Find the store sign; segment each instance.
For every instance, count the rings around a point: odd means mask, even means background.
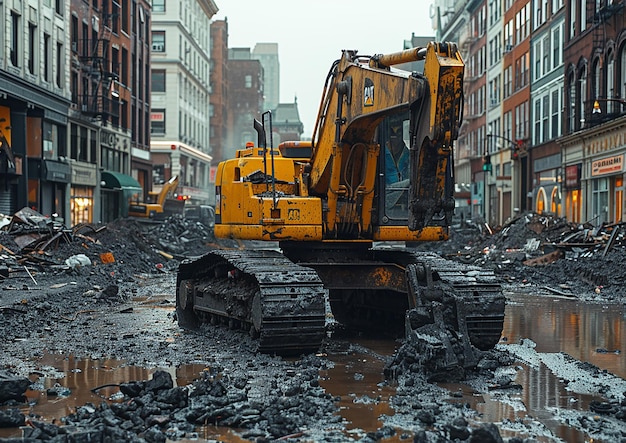
[[[576,189],[580,188],[580,177],[581,165],[579,164],[574,165],[566,166],[565,171],[565,184],[566,188],[571,189]]]
[[[597,176],[615,173],[623,171],[623,167],[624,155],[614,156],[598,160],[592,162],[592,176]]]
[[[151,111],[151,121],[156,122],[164,122],[165,118],[165,113],[163,112],[157,112],[153,111],[152,113]]]
[[[102,143],[111,147],[115,147],[117,144],[117,137],[115,133],[104,130],[102,130],[101,135],[101,143]]]
[[[71,183],[75,185],[96,186],[97,181],[96,180],[97,177],[96,172],[96,165],[79,164],[75,163],[72,166]]]
[[[43,176],[45,180],[50,181],[64,183],[69,183],[71,179],[71,167],[69,164],[65,163],[48,160],[44,160],[43,167]]]
[[[591,156],[612,150],[615,150],[626,145],[626,131],[615,131],[601,137],[592,139],[585,147],[587,156]]]

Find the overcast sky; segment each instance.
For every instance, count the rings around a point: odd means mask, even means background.
[[[292,103],[297,96],[300,117],[304,125],[304,137],[311,137],[326,76],[333,62],[341,57],[341,49],[352,49],[363,55],[398,52],[403,49],[403,42],[410,39],[413,33],[417,36],[433,36],[430,14],[430,0],[316,0],[310,1],[288,0],[214,0],[220,10],[212,19],[228,21],[229,47],[248,47],[252,50],[256,43],[277,43],[280,63],[280,103]]]

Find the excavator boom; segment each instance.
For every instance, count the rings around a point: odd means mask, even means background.
[[[462,85],[464,65],[455,44],[431,44],[425,48],[416,48],[387,55],[378,55],[368,58],[359,57],[355,51],[344,51],[341,59],[334,65],[329,74],[322,104],[315,129],[308,187],[311,194],[322,194],[326,196],[329,209],[326,213],[325,227],[330,236],[347,224],[357,226],[360,232],[370,232],[374,229],[370,215],[375,205],[373,192],[378,172],[376,159],[381,155],[379,124],[392,115],[407,114],[411,177],[409,208],[409,229],[414,231],[435,225],[449,225],[454,207],[452,192],[452,145],[457,136],[462,104]],[[425,60],[423,75],[390,69],[396,64]],[[350,165],[361,165],[358,171]],[[345,210],[340,208],[353,206]]]

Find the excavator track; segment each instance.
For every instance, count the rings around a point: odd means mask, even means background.
[[[490,350],[499,342],[504,322],[505,300],[501,287],[493,271],[452,261],[430,253],[413,253],[412,265],[407,266],[407,282],[409,290],[409,306],[414,307],[430,305],[435,301],[448,305],[451,318],[446,319],[454,329],[463,334],[467,334],[472,345],[481,350]]]
[[[276,250],[216,250],[196,259],[183,261],[179,268],[177,286],[176,305],[179,324],[185,328],[194,328],[204,321],[215,323],[221,319],[232,327],[247,328],[256,339],[257,351],[265,353],[288,354],[314,352],[318,350],[325,336],[326,307],[328,294],[315,271],[293,263]]]
[[[481,350],[491,349],[499,342],[504,322],[505,300],[499,283],[493,271],[449,260],[433,253],[384,247],[358,251],[350,247],[342,249],[336,244],[333,249],[300,248],[282,244],[283,250],[291,260],[316,271],[328,290],[334,318],[347,329],[365,332],[380,331],[384,333],[411,335],[403,327],[407,310],[416,309],[427,311],[429,321],[468,337],[474,347]],[[433,308],[440,311],[442,315],[440,319],[433,318]],[[422,320],[426,320],[426,315],[421,315]]]

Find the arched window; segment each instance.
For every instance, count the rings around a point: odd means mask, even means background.
[[[616,98],[615,81],[615,64],[614,53],[613,51],[609,51],[606,58],[606,94],[607,98],[611,99]],[[607,101],[607,113],[611,113],[618,112],[619,108],[617,103],[612,101]]]
[[[619,97],[623,99],[626,98],[626,81],[621,81],[626,79],[626,43],[624,43],[621,48],[619,58],[620,62],[619,67],[620,72],[618,73],[617,78],[621,79],[618,85]]]
[[[536,212],[539,214],[543,214],[545,210],[547,205],[546,198],[546,193],[543,187],[539,188],[539,189],[537,193],[536,202]]]
[[[602,65],[601,60],[598,56],[593,63],[592,93],[590,99],[595,100],[602,97]]]
[[[567,95],[568,99],[566,113],[568,119],[567,128],[570,133],[575,131],[576,127],[575,123],[576,113],[576,87],[575,89],[576,81],[575,73],[573,69],[571,69],[568,75],[568,84],[567,82],[568,93]]]
[[[578,97],[577,114],[579,117],[579,124],[576,125],[578,129],[584,127],[585,121],[585,103],[587,100],[587,72],[586,65],[582,65],[579,72],[578,81]]]

